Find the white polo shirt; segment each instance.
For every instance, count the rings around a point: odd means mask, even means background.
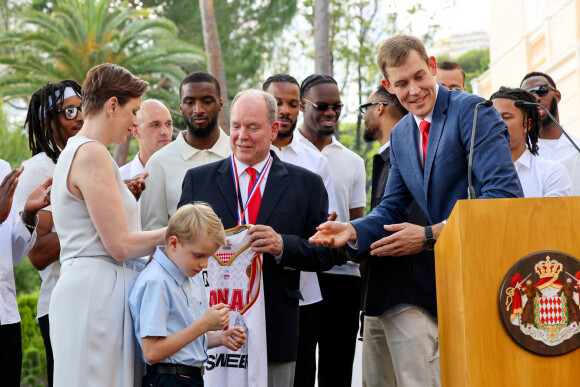
[[[229,142],[229,136],[219,128],[219,138],[211,149],[201,150],[192,147],[185,141],[184,132],[180,132],[174,141],[153,154],[145,166],[145,171],[150,173],[146,181],[147,187],[141,197],[141,223],[144,230],[155,230],[167,226],[169,219],[175,212],[181,196],[183,179],[188,170],[195,167],[224,159],[232,154]]]
[[[572,192],[572,185],[571,180],[564,166],[554,161],[545,159],[539,156],[535,156],[527,149],[514,163],[524,194],[525,198],[538,197],[554,197],[571,196]]]
[[[330,165],[333,180],[337,206],[337,221],[345,222],[350,220],[349,210],[355,208],[365,207],[366,203],[366,173],[363,159],[355,153],[345,147],[333,136],[331,143],[323,148],[322,152],[297,130],[294,135],[298,140],[326,157]],[[346,264],[334,267],[324,273],[360,276],[359,265],[348,260]]]
[[[337,210],[331,171],[328,160],[319,152],[312,149],[298,140],[296,135],[293,135],[291,142],[285,147],[280,149],[273,145],[270,147],[282,161],[299,166],[319,175],[322,179],[328,194],[329,204],[329,214]],[[321,301],[322,297],[316,272],[306,272],[302,271],[300,274],[300,291],[304,299],[299,301],[299,305],[309,305]]]
[[[18,211],[22,213],[27,199],[31,192],[43,183],[49,178],[53,176],[56,165],[44,152],[42,152],[23,162],[24,170],[19,178],[19,183],[15,194],[18,198]],[[48,308],[52,292],[60,275],[60,271],[61,265],[59,260],[57,260],[38,273],[42,279],[37,306],[37,319],[48,314]],[[51,212],[51,207],[50,205],[41,210]],[[55,232],[54,224],[51,232]]]

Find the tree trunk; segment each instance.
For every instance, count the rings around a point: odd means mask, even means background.
[[[222,111],[219,116],[219,125],[225,132],[229,134],[229,107],[225,73],[216,20],[215,17],[213,0],[199,0],[202,24],[204,43],[207,60],[207,71],[216,77],[220,83],[221,95],[224,105]]]
[[[330,27],[329,2],[328,0],[314,0],[314,27],[315,49],[315,72],[325,74],[333,76],[331,53],[329,34]]]

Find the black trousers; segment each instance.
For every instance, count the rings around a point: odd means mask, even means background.
[[[361,278],[356,276],[319,273],[318,276],[323,299],[321,311],[321,317],[318,331],[319,335],[318,387],[350,387],[352,383],[352,371],[359,323],[361,286]]]
[[[142,387],[204,387],[203,376],[195,376],[189,377],[177,375],[158,374],[156,373],[151,374],[147,373],[142,380]]]
[[[316,347],[318,340],[318,332],[321,315],[322,301],[308,305],[300,306],[299,327],[299,335],[298,352],[295,371],[294,387],[314,387],[316,376]]]
[[[39,327],[44,343],[46,355],[47,365],[47,378],[48,386],[51,387],[53,386],[53,377],[54,363],[51,344],[50,337],[50,333],[49,318],[48,314],[39,318],[38,319]]]
[[[19,322],[14,324],[0,325],[0,378],[2,386],[9,387],[20,387],[22,360],[21,326]]]

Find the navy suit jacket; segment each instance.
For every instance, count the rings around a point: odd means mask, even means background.
[[[425,165],[422,169],[418,152],[418,128],[413,115],[409,113],[396,125],[391,134],[390,153],[391,168],[384,196],[381,202],[368,216],[352,221],[357,233],[359,252],[365,252],[373,242],[387,235],[382,225],[405,222],[407,205],[414,199],[425,214],[431,224],[436,224],[448,218],[457,200],[467,198],[467,171],[474,107],[484,99],[464,92],[446,89],[438,84],[439,90],[434,109],[427,147]],[[473,183],[477,198],[504,198],[523,197],[523,192],[511,156],[509,142],[509,133],[506,125],[494,107],[483,107],[478,110],[478,117],[473,160]]]
[[[314,234],[318,225],[326,221],[328,212],[328,196],[320,176],[304,169],[281,161],[272,151],[273,160],[266,183],[256,223],[270,226],[282,236],[284,246],[280,264],[270,254],[264,254],[263,263],[263,274],[266,320],[268,360],[276,362],[296,361],[298,348],[299,308],[298,300],[302,297],[299,288],[300,271],[326,271],[336,264],[341,264],[346,261],[336,250],[317,247],[308,243],[307,239]],[[237,205],[236,194],[229,157],[227,159],[191,169],[187,173],[183,181],[182,194],[178,207],[196,201],[203,201],[210,204],[227,229],[237,226]]]

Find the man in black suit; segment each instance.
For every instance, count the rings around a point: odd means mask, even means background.
[[[226,229],[234,227],[239,221],[254,224],[249,231],[253,251],[263,254],[263,273],[266,320],[268,359],[268,386],[292,386],[297,355],[299,318],[299,271],[323,271],[343,262],[336,251],[310,245],[307,239],[316,232],[316,227],[328,217],[328,198],[321,177],[302,168],[280,161],[270,150],[271,142],[276,138],[278,130],[276,99],[259,89],[239,92],[232,102],[231,115],[230,142],[234,157],[188,170],[184,179],[181,199],[178,206],[197,201],[208,202],[221,219]],[[241,208],[245,207],[249,195],[251,199],[244,214],[238,214],[238,201]],[[253,184],[255,180],[257,185],[253,197],[248,194]],[[259,176],[252,177],[256,172],[260,172]],[[259,207],[256,214],[256,201]]]
[[[422,354],[421,348],[429,344],[429,336],[417,334],[424,327],[413,323],[427,313],[436,319],[435,275],[433,257],[427,255],[424,251],[402,259],[387,257],[374,257],[368,254],[358,258],[364,259],[364,269],[362,299],[364,318],[363,351],[363,387],[369,387],[412,383],[405,374],[407,360]],[[371,209],[377,206],[383,197],[391,165],[389,144],[391,130],[407,113],[395,95],[388,92],[381,84],[369,97],[366,103],[360,106],[365,126],[363,138],[368,142],[376,140],[382,145],[373,159]],[[420,225],[429,225],[426,217],[414,200],[408,209],[409,222]],[[395,327],[402,327],[401,332]]]

